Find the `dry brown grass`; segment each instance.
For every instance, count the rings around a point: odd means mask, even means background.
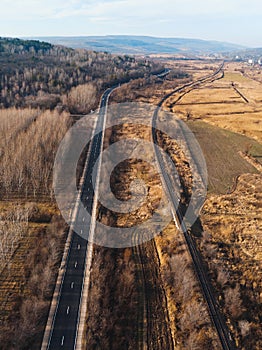
[[[1,266],[0,277],[0,348],[4,350],[11,349],[36,349],[40,348],[42,338],[48,313],[49,305],[52,296],[52,292],[55,281],[57,269],[62,255],[65,236],[64,233],[65,226],[63,221],[57,215],[57,208],[53,205],[48,208],[48,213],[43,209],[47,207],[47,203],[39,204],[33,203],[29,204],[21,203],[1,203],[1,214],[5,219],[6,228],[15,224],[8,221],[9,217],[9,212],[19,205],[19,211],[23,210],[27,214],[29,221],[15,245],[8,260]],[[10,231],[11,238],[13,233]]]
[[[228,64],[225,69],[225,74],[224,78],[213,82],[206,85],[197,90],[193,89],[179,99],[181,100],[174,104],[181,95],[175,95],[166,102],[166,107],[174,112],[179,116],[184,118],[189,114],[192,119],[201,119],[213,125],[246,135],[255,139],[262,143],[262,105],[261,100],[262,88],[261,84],[251,79],[244,76],[239,72],[234,72],[235,66]],[[238,92],[238,91],[249,101],[248,104]],[[231,85],[233,81],[234,86]]]
[[[168,338],[165,332],[166,321],[163,316],[166,311],[161,282],[159,275],[156,254],[151,240],[141,246],[141,252],[139,256],[139,249],[109,249],[95,246],[95,251],[91,276],[91,285],[89,293],[88,310],[86,325],[86,335],[85,348],[95,349],[99,346],[104,349],[132,349],[139,348],[147,339],[141,339],[144,321],[147,321],[148,343],[149,348],[158,348],[157,339],[162,338],[165,345]],[[130,157],[125,161],[117,165],[111,175],[111,188],[116,197],[124,203],[137,191],[135,187],[131,194],[130,187],[131,182],[139,178],[143,180],[147,189],[146,200],[139,204],[139,208],[130,213],[124,214],[113,212],[101,206],[99,210],[99,220],[105,225],[121,228],[139,225],[149,219],[159,203],[162,194],[160,179],[156,171],[151,165],[153,154],[152,143],[139,150],[137,148],[141,147],[137,141],[137,147],[129,147]],[[151,140],[151,130],[149,126],[125,124],[107,130],[107,141],[110,144],[127,138]],[[146,295],[149,311],[148,320],[144,320],[144,295],[145,283],[147,288]],[[134,151],[142,152],[147,155],[148,162],[137,159]],[[111,161],[104,156],[103,160],[107,165]],[[148,224],[148,233],[150,229]]]
[[[168,325],[171,329],[174,341],[178,349],[206,348],[210,347],[220,349],[216,333],[211,323],[205,303],[191,265],[191,261],[182,236],[177,231],[174,223],[171,223],[165,230],[163,234],[157,237],[156,241],[161,262],[160,267],[165,293],[167,297],[170,321]],[[124,227],[139,223],[149,218],[161,195],[161,189],[158,178],[155,173],[150,173],[144,162],[128,160],[115,169],[115,174],[111,175],[114,192],[117,196],[125,200],[130,199],[129,182],[140,176],[147,184],[149,196],[146,201],[136,212],[126,215],[110,216],[110,212],[102,211],[102,223],[107,224],[115,224],[119,227]],[[166,135],[159,136],[160,146],[168,152],[176,160],[178,172],[186,184],[190,188],[190,175],[189,170],[180,165],[185,163],[185,156],[174,141],[170,140]],[[124,124],[112,131],[111,142],[127,138],[141,138],[151,140],[151,129],[147,127]],[[92,312],[99,313],[99,309],[93,305],[88,318],[87,328],[88,344],[92,348],[94,342],[89,335],[98,327]],[[107,272],[105,268],[99,268],[94,277],[95,289],[91,288],[91,294],[102,295],[101,286],[97,285],[97,279],[101,278],[101,283]],[[152,162],[152,149],[144,147],[140,152],[147,155],[148,160]],[[103,294],[108,298],[108,292],[116,282],[107,276],[111,286],[107,287]],[[112,334],[116,332],[110,323],[107,325],[103,324],[103,334],[108,328]],[[129,315],[120,332],[124,332],[132,315],[129,311]],[[112,297],[118,294],[118,288],[114,287],[114,292],[110,291]],[[152,255],[146,254],[147,267]],[[108,337],[103,337],[103,344],[110,341]],[[101,304],[94,295],[93,299],[97,305]],[[151,266],[152,271],[159,268],[158,266]],[[111,311],[111,320],[115,318],[115,314]],[[111,262],[111,267],[116,268],[117,264]],[[119,302],[115,302],[115,308],[118,309]],[[155,301],[149,306],[154,309]],[[160,317],[160,310],[155,318]],[[99,261],[102,266],[108,266]],[[154,283],[154,290],[158,285]],[[125,290],[124,284],[121,289]],[[128,278],[126,285],[130,282]],[[137,269],[142,268],[137,265]],[[108,308],[107,303],[104,308]],[[100,313],[105,313],[102,309]],[[173,121],[170,119],[171,126]],[[126,304],[125,308],[130,307]],[[150,318],[149,323],[153,322]],[[132,151],[129,156],[132,157]],[[151,280],[155,281],[155,277]],[[159,337],[163,335],[159,333]]]
[[[224,78],[204,86],[197,90],[193,90],[183,96],[178,94],[170,98],[166,104],[166,108],[173,111],[182,118],[191,119],[188,124],[196,136],[201,146],[206,159],[209,176],[209,195],[201,216],[205,231],[199,241],[199,247],[208,266],[210,274],[218,296],[218,301],[227,317],[230,328],[239,348],[249,350],[257,350],[261,348],[261,332],[259,325],[260,304],[262,296],[261,285],[261,188],[261,174],[240,155],[239,151],[246,153],[261,161],[262,150],[261,146],[262,136],[261,122],[262,110],[261,98],[262,86],[256,81],[246,77],[239,71],[245,68],[250,75],[249,69],[241,64],[235,63],[226,65],[226,70]],[[183,312],[188,315],[188,304],[180,310],[181,304],[178,300],[181,295],[186,297],[188,290],[180,293],[178,284],[173,282],[178,269],[172,270],[172,256],[177,256],[176,267],[180,265],[184,249],[178,242],[176,230],[170,226],[157,240],[169,306],[173,335],[176,340],[186,334],[188,328],[180,328],[179,318],[186,320],[182,316]],[[185,64],[194,77],[205,75],[210,68],[200,67],[196,62],[175,62],[169,61],[170,65]],[[184,348],[188,348],[196,336],[192,330],[188,334]],[[157,102],[162,95],[160,84],[150,101]],[[224,194],[233,190],[237,177],[239,182],[237,188],[232,194]],[[180,275],[181,290],[186,286]],[[248,104],[241,94],[249,101]],[[186,327],[191,327],[188,322]]]
[[[204,228],[207,233],[200,241],[201,250],[207,262],[212,273],[213,281],[220,296],[220,301],[228,318],[237,341],[239,348],[249,350],[257,350],[261,348],[260,340],[262,335],[259,318],[261,314],[262,282],[261,274],[262,262],[261,248],[262,246],[262,211],[261,207],[262,179],[261,174],[246,174],[239,178],[236,190],[231,194],[220,196],[214,195],[209,197],[202,211],[201,218]],[[248,322],[248,329],[244,332],[242,322]],[[238,299],[234,301],[231,296],[236,294],[237,289],[239,290],[238,295]],[[231,293],[232,288],[235,292]]]
[[[181,232],[178,231],[173,221],[164,229],[162,233],[155,238],[161,263],[161,273],[164,286],[166,293],[170,318],[170,324],[175,344],[175,349],[221,349],[217,334],[209,317],[207,306],[205,302],[196,276],[193,269],[191,259]]]

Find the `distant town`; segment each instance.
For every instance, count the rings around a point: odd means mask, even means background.
[[[253,65],[258,65],[262,66],[262,57],[258,58],[256,57],[250,58],[242,57],[238,55],[235,56],[235,61],[241,62],[245,62],[249,64],[250,65],[255,66]]]

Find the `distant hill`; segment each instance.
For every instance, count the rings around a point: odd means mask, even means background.
[[[235,51],[245,49],[245,47],[229,43],[214,41],[208,41],[197,39],[171,38],[160,38],[145,36],[112,35],[108,36],[94,36],[72,37],[38,37],[37,39],[56,44],[67,46],[73,48],[82,48],[90,50],[105,51],[112,53],[127,54],[158,54],[162,53],[173,54],[177,53],[210,54]]]

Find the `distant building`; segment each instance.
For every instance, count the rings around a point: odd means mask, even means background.
[[[237,55],[236,55],[234,60],[237,62],[241,62],[243,60],[241,56]]]

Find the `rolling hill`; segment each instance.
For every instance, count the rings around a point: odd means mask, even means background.
[[[157,54],[161,53],[174,54],[192,53],[193,54],[208,54],[228,52],[245,49],[245,47],[238,45],[224,42],[200,40],[201,39],[170,38],[160,38],[145,36],[112,35],[111,35],[107,36],[93,36],[71,37],[42,37],[34,38],[55,44],[67,46],[73,48],[82,48],[92,50],[123,54]]]

